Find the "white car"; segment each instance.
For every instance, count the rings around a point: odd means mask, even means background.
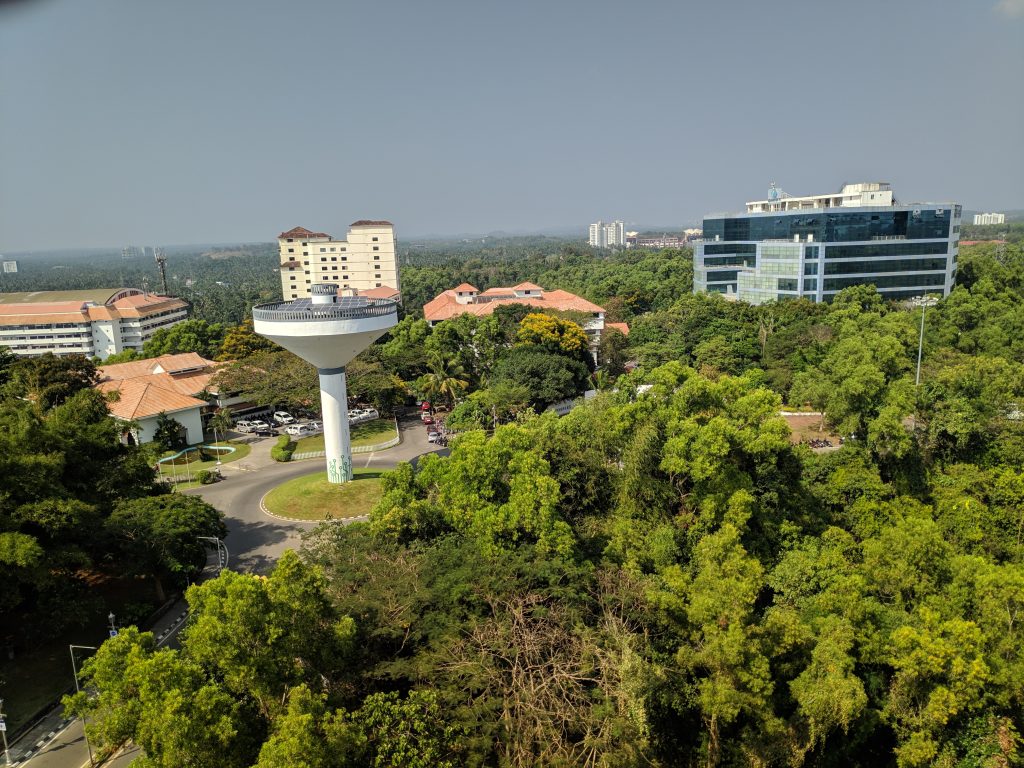
[[[273,432],[271,426],[267,423],[261,420],[249,422],[249,431],[259,433]]]
[[[293,424],[285,427],[285,432],[291,436],[300,437],[316,434],[319,430],[310,426],[309,424]]]
[[[246,420],[242,420],[235,423],[234,428],[238,431],[244,433],[248,433],[253,431],[252,422]]]
[[[282,425],[295,424],[295,418],[286,412],[280,411],[274,413],[272,418],[277,424]]]

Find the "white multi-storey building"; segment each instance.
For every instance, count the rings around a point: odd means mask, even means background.
[[[347,239],[337,240],[327,233],[310,231],[300,226],[279,235],[282,293],[285,301],[310,297],[310,287],[314,284],[328,284],[336,286],[341,296],[372,291],[371,296],[381,297],[387,293],[396,294],[400,291],[399,274],[393,225],[387,221],[359,220],[350,225]]]
[[[973,218],[974,225],[998,225],[1005,224],[1005,214],[999,213],[984,213],[980,214],[975,214]]]
[[[141,351],[144,344],[156,331],[187,319],[188,305],[181,299],[162,296],[131,288],[76,291],[46,291],[0,294],[0,345],[19,355],[25,356],[81,354],[102,359],[129,349]]]
[[[15,260],[6,260],[2,262],[3,273],[18,273],[18,262]]]
[[[613,222],[607,223],[600,221],[590,225],[589,230],[589,244],[594,247],[602,248],[615,247],[624,247],[626,244],[626,235],[623,222],[618,220]]]

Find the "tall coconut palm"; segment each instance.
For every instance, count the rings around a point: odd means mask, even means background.
[[[437,353],[433,353],[428,359],[428,372],[420,377],[417,382],[417,387],[428,400],[443,399],[453,406],[469,385],[463,366],[454,361],[447,361]]]

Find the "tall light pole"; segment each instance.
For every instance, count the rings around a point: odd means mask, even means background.
[[[933,297],[923,297],[920,301],[922,312],[921,316],[919,340],[919,346],[917,358],[917,362],[915,382],[915,388],[920,384],[920,378],[922,358],[926,308],[935,305],[938,301]]]
[[[108,614],[108,618],[110,625],[110,637],[112,638],[117,636],[117,629],[115,623],[115,616],[112,611]]]
[[[98,650],[97,647],[92,646],[76,645],[71,644],[69,647],[73,669],[76,693],[80,692],[79,678],[77,670],[75,654],[75,649]],[[83,713],[82,717],[83,727],[83,732],[89,756],[90,765],[95,765],[94,757],[86,730],[86,719]]]

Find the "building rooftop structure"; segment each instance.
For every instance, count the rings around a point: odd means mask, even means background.
[[[161,413],[206,406],[208,402],[197,397],[202,392],[218,393],[211,381],[222,364],[205,359],[196,353],[182,353],[98,367],[100,378],[96,388],[105,393],[117,391],[119,397],[107,405],[112,415],[123,420],[136,420]]]
[[[575,311],[603,317],[605,309],[581,297],[563,290],[548,290],[529,282],[524,282],[512,287],[494,287],[481,292],[474,286],[464,283],[451,290],[444,291],[424,306],[424,318],[433,325],[461,314],[474,314],[480,316],[492,314],[498,306],[517,304],[534,307],[540,310]]]
[[[51,352],[55,354],[82,354],[104,358],[127,349],[139,350],[155,331],[186,319],[188,304],[182,299],[160,295],[133,288],[108,288],[77,291],[41,291],[0,294],[0,345],[9,347],[15,354],[31,356]]]

